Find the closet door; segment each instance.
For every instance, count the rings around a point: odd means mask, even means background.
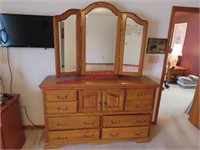
[[[192,107],[190,111],[190,114],[189,119],[191,123],[199,129],[200,129],[200,116],[199,111],[200,107],[199,106],[200,102],[199,104],[200,99],[199,94],[199,87],[200,81],[198,81],[198,83],[195,94],[193,101]]]

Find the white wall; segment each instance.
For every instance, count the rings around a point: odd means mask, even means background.
[[[43,104],[42,95],[40,90],[38,86],[43,79],[48,75],[55,75],[55,62],[54,49],[49,49],[45,50],[40,48],[9,48],[10,54],[10,59],[12,68],[13,76],[13,93],[21,93],[21,105],[26,105],[30,118],[37,124],[44,124],[43,113]],[[141,17],[149,22],[148,31],[148,37],[157,38],[167,38],[170,17],[172,6],[188,6],[199,7],[200,5],[198,0],[153,0],[112,0],[106,1],[113,3],[119,10],[124,11],[129,11],[134,13]],[[89,4],[97,0],[88,0],[86,1],[80,0],[28,0],[30,1],[25,0],[0,0],[0,12],[3,13],[29,14],[40,15],[57,15],[62,13],[66,10],[71,8],[75,8],[82,9]],[[162,71],[163,59],[164,55],[145,55],[144,74],[150,75],[154,79],[159,82],[161,75]],[[7,61],[6,48],[0,48],[0,74],[3,78],[6,90],[9,94],[9,86],[10,76]],[[24,125],[27,125],[31,124],[26,118],[24,111],[23,112]]]

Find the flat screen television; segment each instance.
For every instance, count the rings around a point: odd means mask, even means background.
[[[0,14],[0,35],[1,41],[0,43],[2,47],[32,47],[49,48],[53,48],[54,46],[53,31],[53,17],[51,16],[47,16],[29,15],[9,14]]]

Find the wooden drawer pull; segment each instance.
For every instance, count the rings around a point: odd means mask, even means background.
[[[86,139],[91,139],[95,136],[92,134],[90,135],[84,135],[83,138]]]
[[[114,121],[110,120],[109,123],[113,124],[111,125],[116,124],[120,124],[120,120],[116,121]]]
[[[57,127],[66,127],[67,123],[66,125],[66,121],[64,124],[61,124],[57,123]]]
[[[146,95],[146,93],[137,93],[137,97],[139,98],[147,96]]]
[[[68,99],[67,98],[68,95],[62,96],[57,95],[57,99],[60,100]]]
[[[93,121],[89,122],[84,121],[84,125],[89,126],[90,125],[94,125],[94,122]]]
[[[69,109],[67,107],[63,108],[57,107],[58,111],[63,112],[67,111]]]
[[[135,137],[136,136],[140,136],[143,135],[143,134],[142,130],[141,132],[134,132]]]
[[[113,137],[118,137],[119,135],[119,133],[114,134],[110,133],[110,136]]]
[[[67,140],[67,136],[65,137],[58,137],[56,138],[60,141],[66,141]]]
[[[144,120],[135,120],[135,122],[139,124],[142,124],[146,121]]]
[[[144,108],[144,105],[136,105],[137,110],[138,109],[140,109]]]

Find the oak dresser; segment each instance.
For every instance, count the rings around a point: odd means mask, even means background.
[[[62,146],[70,144],[83,143],[105,143],[117,141],[130,141],[143,142],[150,141],[150,130],[152,114],[155,98],[156,89],[159,85],[155,82],[146,76],[136,77],[101,76],[76,76],[57,78],[54,76],[47,76],[40,85],[43,93],[44,101],[45,131],[46,140],[45,145],[48,148]]]

